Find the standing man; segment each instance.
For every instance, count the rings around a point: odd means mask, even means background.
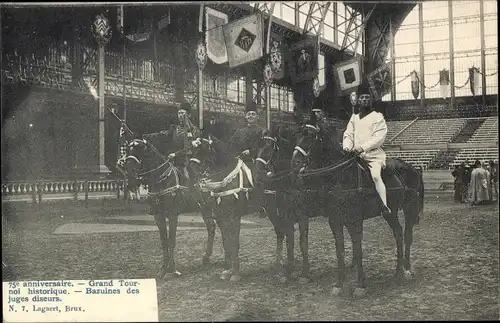
[[[452,171],[452,175],[454,178],[454,200],[457,202],[462,203],[462,174],[461,165],[455,165],[455,169]]]
[[[381,176],[381,171],[386,165],[386,154],[381,148],[384,143],[387,132],[387,126],[384,117],[381,113],[372,110],[371,96],[367,82],[364,80],[358,88],[359,97],[358,100],[359,112],[352,115],[343,136],[343,147],[344,151],[349,152],[353,151],[359,154],[369,165],[370,172],[376,188],[383,205],[382,214],[390,214],[391,211],[387,205],[386,188]]]
[[[462,186],[463,198],[462,196],[463,201],[467,203],[470,202],[470,192],[469,188],[471,180],[472,167],[471,167],[469,162],[468,159],[465,163],[463,173],[463,179]]]
[[[486,170],[482,166],[481,162],[477,159],[474,165],[475,167],[471,174],[471,181],[472,199],[471,203],[474,205],[483,204],[489,200],[488,187],[487,183],[488,179],[488,175]]]

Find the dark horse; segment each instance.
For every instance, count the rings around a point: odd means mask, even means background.
[[[169,145],[168,140],[159,141],[155,146],[150,140],[136,139],[130,142],[128,146],[128,155],[125,160],[124,167],[128,182],[128,190],[132,191],[136,187],[142,184],[147,187],[149,201],[152,206],[155,222],[158,227],[163,251],[163,263],[157,274],[157,278],[161,279],[169,275],[181,275],[175,268],[174,254],[176,242],[176,236],[178,221],[178,216],[183,210],[189,200],[199,201],[197,192],[193,187],[193,180],[188,167],[187,172],[176,166],[183,163],[178,159],[186,158],[182,149],[176,153],[177,157],[172,160],[164,156],[157,147],[166,152]],[[215,230],[215,223],[210,208],[201,208],[202,217],[207,227],[208,235],[206,252],[202,263],[207,263],[212,253]],[[168,232],[167,229],[167,222],[168,218]]]
[[[190,161],[190,166],[198,180],[195,186],[201,193],[203,205],[212,209],[221,232],[225,257],[225,269],[220,276],[221,280],[240,281],[240,263],[239,259],[241,218],[245,213],[249,198],[249,193],[253,189],[254,184],[251,170],[243,159],[231,153],[226,144],[204,131],[192,149],[194,157]],[[204,177],[203,173],[208,176]]]
[[[354,155],[344,153],[339,142],[337,133],[326,132],[324,128],[317,125],[314,115],[309,122],[302,127],[302,132],[298,138],[292,160],[292,166],[301,169],[296,175],[298,187],[315,190],[327,204],[325,205],[331,212],[328,217],[331,230],[334,235],[338,262],[337,280],[333,289],[333,293],[338,296],[341,292],[345,281],[344,240],[343,226],[346,226],[351,237],[353,248],[353,265],[357,270],[357,280],[354,296],[361,296],[365,294],[365,279],[362,263],[363,220],[381,215],[381,202],[369,173],[367,164]],[[418,223],[423,208],[424,188],[421,174],[410,165],[399,159],[387,158],[387,166],[382,172],[382,177],[387,187],[387,195],[388,205],[392,212],[389,216],[383,216],[391,228],[396,241],[397,255],[396,278],[412,275],[410,260],[410,250],[413,239],[413,226]],[[404,258],[403,255],[403,231],[397,215],[399,209],[403,209],[405,218],[404,241]]]
[[[297,131],[294,127],[274,124],[269,131],[265,130],[262,137],[263,143],[259,149],[255,163],[255,175],[258,185],[262,186],[264,193],[264,207],[269,218],[274,228],[277,237],[276,256],[276,265],[280,266],[282,262],[283,244],[285,237],[287,248],[287,260],[284,267],[285,280],[289,280],[293,271],[294,265],[294,225],[298,222],[300,237],[300,246],[303,259],[302,271],[300,275],[299,279],[307,279],[309,276],[308,243],[308,237],[309,217],[302,212],[296,212],[296,208],[290,206],[286,201],[292,200],[294,195],[300,192],[292,188],[291,177],[290,158],[294,150],[295,138]]]

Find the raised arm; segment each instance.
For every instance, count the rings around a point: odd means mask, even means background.
[[[347,127],[344,133],[343,138],[343,149],[346,150],[350,150],[354,148],[354,114],[353,114],[350,119],[347,125]]]

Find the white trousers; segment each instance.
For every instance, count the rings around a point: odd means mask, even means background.
[[[382,165],[380,162],[376,161],[371,161],[373,162],[369,162],[370,168],[370,172],[375,185],[375,187],[382,201],[387,208],[387,206],[386,187],[381,177]]]

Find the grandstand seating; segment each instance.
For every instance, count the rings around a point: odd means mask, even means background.
[[[414,166],[418,166],[425,170],[437,155],[438,155],[439,151],[438,149],[429,149],[427,150],[401,150],[403,151],[395,150],[390,150],[386,151],[387,157],[395,158],[399,158],[410,164]]]
[[[498,125],[498,117],[489,117],[484,122],[477,130],[467,142],[468,143],[477,143],[492,142],[498,141],[498,131],[497,133]]]
[[[492,160],[498,160],[498,146],[493,148],[465,148],[459,151],[453,162],[449,165],[452,167],[466,161],[472,163],[476,160],[480,160],[482,162]]]
[[[404,121],[388,121],[387,124],[388,132],[386,136],[386,142],[388,142],[396,135],[405,127],[412,121],[410,120],[406,120]]]
[[[394,144],[427,144],[446,143],[450,142],[466,123],[466,119],[435,119],[431,120],[418,120],[415,122],[391,142]]]

